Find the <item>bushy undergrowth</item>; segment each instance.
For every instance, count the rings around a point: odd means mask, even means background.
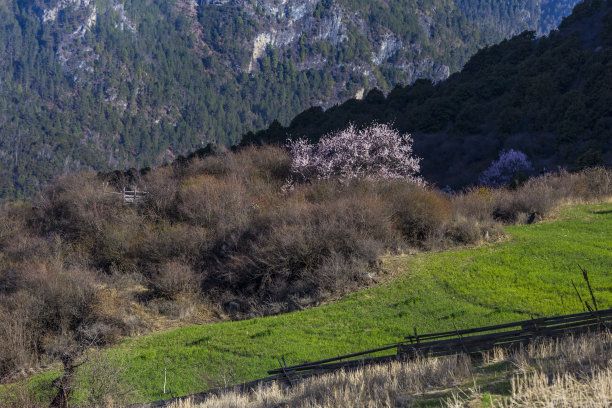
[[[120,196],[108,192],[124,187],[117,178],[104,188],[105,178],[91,172],[64,177],[51,184],[34,204],[3,204],[0,208],[0,342],[0,378],[14,379],[15,370],[48,361],[71,347],[114,342],[120,336],[152,329],[151,319],[157,318],[192,322],[278,313],[312,306],[373,283],[381,253],[430,249],[495,240],[503,236],[502,224],[533,221],[546,216],[562,202],[602,199],[612,194],[612,172],[594,168],[578,174],[561,173],[530,180],[515,190],[478,188],[451,196],[430,187],[401,180],[318,180],[285,188],[291,164],[285,149],[266,147],[217,154],[157,169],[130,182],[149,192],[138,206],[125,204]]]

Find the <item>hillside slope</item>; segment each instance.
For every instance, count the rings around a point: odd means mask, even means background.
[[[338,302],[322,307],[271,317],[188,327],[128,340],[92,359],[99,366],[83,368],[76,397],[82,405],[88,404],[86,386],[99,373],[120,373],[119,382],[112,391],[132,401],[159,400],[169,397],[162,392],[164,363],[168,363],[167,380],[175,395],[182,396],[235,381],[240,382],[266,376],[266,370],[278,367],[277,359],[284,357],[289,365],[381,346],[401,340],[417,327],[419,333],[468,328],[519,320],[535,316],[548,316],[581,311],[582,307],[572,287],[573,281],[585,300],[589,296],[577,265],[586,268],[600,309],[612,307],[612,292],[609,284],[612,259],[609,255],[612,239],[608,232],[612,226],[612,204],[564,207],[555,221],[507,228],[509,240],[484,247],[410,256],[394,256],[385,258],[383,265],[389,276],[387,283],[348,296]],[[42,399],[54,393],[48,386],[58,371],[35,377],[30,384]],[[120,394],[120,389],[131,390],[131,394]]]
[[[345,127],[351,122],[361,125],[372,121],[391,122],[402,132],[413,133],[415,153],[423,158],[422,169],[425,178],[441,185],[461,186],[475,182],[477,177],[502,150],[512,148],[524,151],[532,161],[537,171],[561,165],[572,168],[612,162],[612,64],[612,4],[608,1],[588,1],[577,6],[559,29],[546,37],[536,38],[534,33],[527,32],[494,46],[483,49],[470,59],[462,71],[435,85],[422,79],[411,86],[397,87],[386,96],[378,90],[370,91],[362,102],[354,99],[325,111],[317,107],[305,111],[293,119],[287,128],[275,122],[266,130],[243,136],[242,143],[283,142],[288,138],[304,137],[314,140],[331,131]]]
[[[458,70],[477,49],[529,28],[545,32],[567,14],[577,0],[520,0],[490,3],[473,0],[389,0],[372,2],[364,0],[297,0],[289,2],[274,0],[150,0],[5,0],[0,5],[0,197],[16,197],[35,191],[55,174],[90,167],[100,170],[159,164],[208,142],[232,144],[247,130],[260,128],[277,119],[284,122],[311,105],[330,107],[375,86],[387,91],[397,84],[410,84],[420,77],[438,81]]]

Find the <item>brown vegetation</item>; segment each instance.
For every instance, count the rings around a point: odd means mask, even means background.
[[[164,322],[198,322],[278,313],[312,306],[372,283],[366,272],[378,269],[380,254],[410,250],[426,250],[498,240],[503,234],[502,223],[516,223],[545,217],[562,202],[604,199],[612,194],[612,173],[603,169],[590,169],[578,174],[561,173],[530,180],[515,190],[478,188],[454,195],[402,181],[317,181],[285,189],[290,164],[286,151],[274,147],[246,148],[236,153],[222,152],[158,169],[130,180],[112,179],[106,191],[102,184],[110,180],[88,171],[53,181],[34,204],[5,203],[0,206],[0,349],[0,379],[12,380],[19,371],[59,358],[62,350],[74,344],[109,344],[124,336],[166,326]],[[108,193],[134,184],[149,193],[139,205],[126,205],[120,196]]]

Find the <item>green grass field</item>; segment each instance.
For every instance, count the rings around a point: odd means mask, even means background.
[[[575,282],[585,300],[588,294],[578,264],[587,269],[600,308],[612,308],[612,203],[599,205],[577,206],[561,209],[556,221],[507,228],[508,240],[484,247],[410,256],[387,257],[383,265],[395,276],[389,283],[348,296],[336,303],[319,308],[277,316],[250,320],[189,327],[127,340],[119,346],[104,352],[107,361],[113,361],[126,367],[126,387],[134,391],[128,399],[134,401],[149,401],[169,398],[162,393],[164,364],[167,363],[167,382],[175,396],[200,392],[211,386],[233,383],[232,375],[239,382],[266,376],[266,370],[278,367],[277,359],[284,356],[288,365],[380,346],[401,340],[416,327],[419,333],[453,329],[453,322],[459,329],[541,316],[583,311],[570,282]],[[33,379],[38,386],[49,380],[51,373]]]

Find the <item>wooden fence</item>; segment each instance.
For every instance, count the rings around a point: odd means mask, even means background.
[[[573,334],[579,334],[611,328],[612,322],[612,308],[597,312],[589,312],[553,317],[546,317],[499,325],[463,330],[457,330],[420,336],[416,335],[405,337],[410,342],[398,345],[398,355],[410,357],[414,356],[437,357],[462,353],[477,355],[497,347],[507,348],[525,344],[540,338],[553,338]]]
[[[147,191],[143,191],[139,190],[135,187],[132,187],[132,190],[129,190],[124,187],[122,191],[117,192],[111,191],[107,191],[108,183],[103,183],[103,187],[104,193],[109,194],[117,195],[122,197],[124,202],[128,204],[137,204],[141,202],[148,193]]]
[[[281,367],[267,372],[289,382],[296,378],[300,378],[335,370],[362,366],[395,360],[405,360],[420,357],[429,358],[447,356],[464,353],[474,356],[480,356],[482,352],[489,351],[496,347],[515,347],[543,338],[551,338],[596,331],[612,328],[612,309],[601,310],[560,316],[539,318],[503,324],[463,330],[457,330],[421,335],[417,334],[406,336],[406,341],[400,342],[383,347],[337,357],[290,366],[280,363]],[[396,349],[396,354],[357,359],[356,358],[379,353],[391,349]]]
[[[349,370],[369,365],[401,360],[408,360],[420,357],[431,358],[454,355],[464,353],[477,358],[481,356],[483,352],[491,350],[496,347],[515,347],[548,338],[556,338],[565,336],[612,329],[612,309],[600,310],[592,310],[588,312],[551,317],[538,318],[497,325],[461,330],[456,329],[451,331],[419,335],[417,333],[407,336],[404,341],[387,345],[382,347],[316,361],[288,366],[283,359],[279,361],[279,367],[268,371],[269,377],[233,386],[169,400],[129,405],[134,408],[168,407],[174,401],[191,399],[195,402],[203,402],[210,395],[233,391],[248,391],[260,385],[280,381],[291,385],[303,378],[341,369]],[[364,356],[380,354],[395,349],[393,354],[380,355],[369,357]]]
[[[127,190],[124,188],[121,194],[123,195],[123,199],[125,203],[132,204],[136,204],[140,202],[148,193],[149,192],[143,191],[138,191],[138,190],[134,188],[133,190]]]

